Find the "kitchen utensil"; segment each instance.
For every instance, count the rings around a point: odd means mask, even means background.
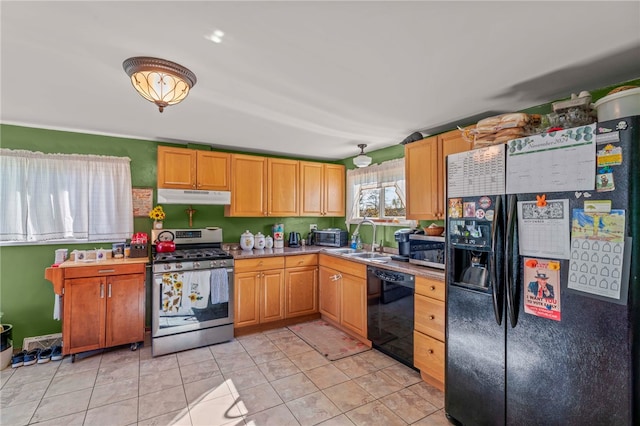
[[[158,242],[156,245],[156,252],[174,252],[176,247],[174,242],[172,241],[161,241],[163,242]],[[124,251],[123,249],[123,253],[124,255]]]
[[[289,238],[288,243],[289,241],[289,247],[299,247],[300,245],[300,239],[301,241],[300,233],[294,232],[290,232],[289,234]]]

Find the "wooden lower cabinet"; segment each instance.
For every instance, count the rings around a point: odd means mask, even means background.
[[[414,300],[414,366],[420,370],[422,379],[444,391],[445,328],[445,283],[443,279],[416,277],[416,284]]]
[[[49,279],[52,274],[46,273],[45,277],[54,283],[54,287],[60,289],[62,298],[63,326],[62,334],[64,355],[80,353],[86,351],[127,344],[137,344],[144,341],[145,319],[145,264],[140,264],[94,266],[62,268],[55,272],[55,280]]]
[[[234,327],[239,328],[284,319],[284,257],[270,257],[268,258],[242,259],[235,261],[234,295]]]
[[[321,254],[319,260],[320,311],[323,317],[329,320],[351,334],[364,340],[367,338],[367,308],[366,265]]]
[[[285,318],[291,318],[316,313],[318,312],[318,277],[317,254],[308,255],[290,256],[285,258]]]

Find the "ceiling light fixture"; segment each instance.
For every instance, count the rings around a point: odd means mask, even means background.
[[[353,159],[353,164],[360,168],[366,167],[370,165],[372,161],[372,158],[366,155],[365,156],[364,149],[368,146],[365,144],[358,144],[358,146],[361,150],[360,154]]]
[[[176,63],[162,59],[150,57],[133,57],[123,61],[123,67],[126,73],[130,76],[132,84],[141,96],[157,105],[161,114],[166,106],[177,104],[187,97],[190,89],[195,85],[197,80],[195,74],[188,69]]]

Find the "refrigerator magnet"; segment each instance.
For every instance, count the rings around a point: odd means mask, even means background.
[[[451,218],[461,218],[463,214],[463,205],[462,198],[452,198],[448,200],[448,217]]]
[[[464,217],[467,218],[475,218],[475,214],[476,208],[475,202],[464,202]]]
[[[607,144],[603,149],[597,151],[597,166],[600,167],[619,165],[622,164],[622,148],[619,146],[616,147],[611,144]]]
[[[597,175],[596,180],[596,192],[603,192],[614,191],[615,187],[613,173],[603,173]]]

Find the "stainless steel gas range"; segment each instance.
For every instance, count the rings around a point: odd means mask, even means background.
[[[206,228],[204,229],[168,229],[152,230],[152,269],[153,273],[152,310],[152,355],[156,356],[223,342],[233,339],[233,268],[234,262],[232,256],[221,248],[222,240],[222,228]]]

